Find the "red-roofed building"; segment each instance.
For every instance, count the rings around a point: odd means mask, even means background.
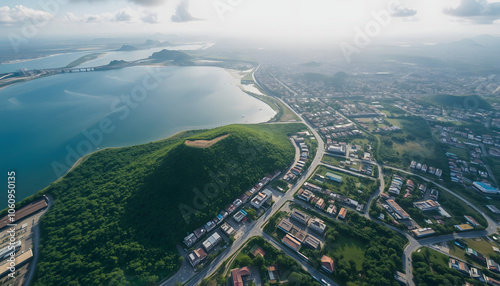
[[[464,216],[468,223],[472,225],[474,227],[475,227],[480,225],[473,217],[465,215],[466,216]]]
[[[231,270],[232,285],[235,286],[244,286],[244,282],[243,281],[244,277],[250,275],[251,273],[249,267],[242,267],[244,268],[235,269]]]
[[[257,245],[253,246],[253,247],[250,252],[252,253],[254,257],[257,257],[259,255],[263,257],[264,257],[266,253],[265,252],[264,250]]]
[[[289,234],[287,234],[282,240],[283,243],[288,246],[294,250],[298,252],[301,246],[301,242],[296,239]]]
[[[339,219],[345,219],[347,212],[348,211],[344,208],[341,208],[337,217]]]
[[[333,273],[334,271],[334,261],[330,257],[323,255],[321,259],[321,268],[329,273]]]

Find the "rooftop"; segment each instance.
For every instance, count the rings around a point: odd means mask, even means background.
[[[298,252],[301,246],[301,243],[296,239],[291,236],[292,235],[287,234],[282,240],[282,242],[293,249]]]
[[[243,276],[247,276],[250,275],[251,272],[248,266],[245,267],[231,270],[231,276],[233,281],[233,285],[236,286],[244,286],[243,280]]]
[[[321,258],[321,263],[322,267],[329,271],[329,272],[333,272],[334,270],[334,263],[333,259],[327,256],[323,255]]]
[[[15,218],[16,222],[18,222],[24,218],[29,216],[34,213],[46,207],[47,207],[47,203],[45,199],[43,198],[37,201],[32,203],[25,206],[20,209],[16,209]],[[4,216],[0,221],[0,229],[1,229],[5,227],[10,223],[9,219],[10,217],[8,216]]]

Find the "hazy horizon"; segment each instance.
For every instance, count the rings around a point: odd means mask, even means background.
[[[400,1],[344,1],[340,0],[330,1],[323,0],[309,1],[296,0],[267,2],[260,0],[213,0],[209,1],[197,0],[108,0],[101,1],[89,0],[43,0],[20,3],[14,0],[4,0],[0,6],[0,33],[7,36],[3,39],[14,45],[22,46],[32,40],[83,39],[147,37],[158,33],[192,38],[221,39],[227,38],[244,39],[255,43],[300,45],[313,47],[319,45],[333,45],[341,43],[355,43],[360,34],[368,35],[371,43],[385,44],[404,43],[431,43],[453,41],[485,34],[500,36],[500,1],[473,0],[419,1],[414,0]]]

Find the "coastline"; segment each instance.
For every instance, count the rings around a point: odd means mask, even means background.
[[[24,59],[12,60],[8,62],[4,62],[0,63],[0,65],[4,65],[15,64],[19,63],[26,62],[43,59],[55,56],[68,54],[79,53],[87,52],[92,51],[99,51],[102,49],[98,49],[86,48],[88,49],[84,49],[73,51],[60,53],[52,54],[45,56],[41,56],[36,58],[28,59]],[[102,50],[105,51],[107,50]]]
[[[71,167],[60,177],[56,179],[44,187],[42,187],[33,193],[34,194],[41,191],[47,187],[51,184],[57,182],[63,178],[81,164],[88,158],[95,153],[104,150],[109,149],[124,148],[133,146],[137,145],[148,144],[153,142],[157,142],[170,139],[180,135],[186,132],[211,129],[211,128],[204,128],[200,126],[184,126],[183,130],[179,130],[171,135],[154,141],[137,144],[128,146],[110,147],[106,147],[101,149],[95,150],[77,159]],[[241,89],[246,95],[251,96],[256,99],[265,104],[271,108],[276,112],[275,116],[264,121],[259,122],[250,124],[260,124],[274,122],[277,114],[278,114],[275,108],[265,101],[260,98],[253,95],[249,92],[244,90],[242,85],[240,83],[241,79],[249,72],[223,68],[229,73],[231,74],[234,79],[236,79],[235,85]],[[10,84],[6,85],[0,87],[0,91],[4,88],[11,85],[19,82],[15,82]],[[169,65],[155,63],[153,66],[167,66]],[[227,124],[221,125],[222,126],[233,124],[239,124],[237,123],[231,123]],[[238,123],[241,124],[249,124],[247,123]],[[221,126],[215,126],[213,128],[219,127]],[[48,74],[43,76],[49,76]],[[32,194],[28,196],[29,198]],[[24,82],[26,81],[19,81]]]
[[[267,102],[261,98],[258,97],[261,96],[269,96],[263,93],[259,94],[258,94],[246,89],[245,85],[241,84],[241,80],[249,73],[252,73],[252,77],[256,69],[255,68],[250,70],[244,71],[234,70],[236,69],[223,68],[234,78],[239,82],[236,85],[241,91],[250,96],[262,102],[270,107],[276,114],[271,118],[265,122],[261,122],[263,123],[267,123],[276,122],[276,116],[280,115],[279,114],[279,109],[278,109],[274,107],[268,102]],[[258,85],[255,83],[253,84],[248,84],[251,85]],[[258,90],[256,86],[255,88]]]

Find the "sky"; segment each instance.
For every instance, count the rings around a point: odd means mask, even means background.
[[[457,39],[484,34],[500,35],[500,0],[24,0],[1,0],[0,5],[0,34],[12,37],[74,36],[105,37],[115,37],[156,33],[202,35],[222,37],[253,38],[279,42],[292,39],[311,42],[326,41],[354,42],[361,33],[387,41],[407,41],[412,39],[416,41],[429,42],[450,39]]]

